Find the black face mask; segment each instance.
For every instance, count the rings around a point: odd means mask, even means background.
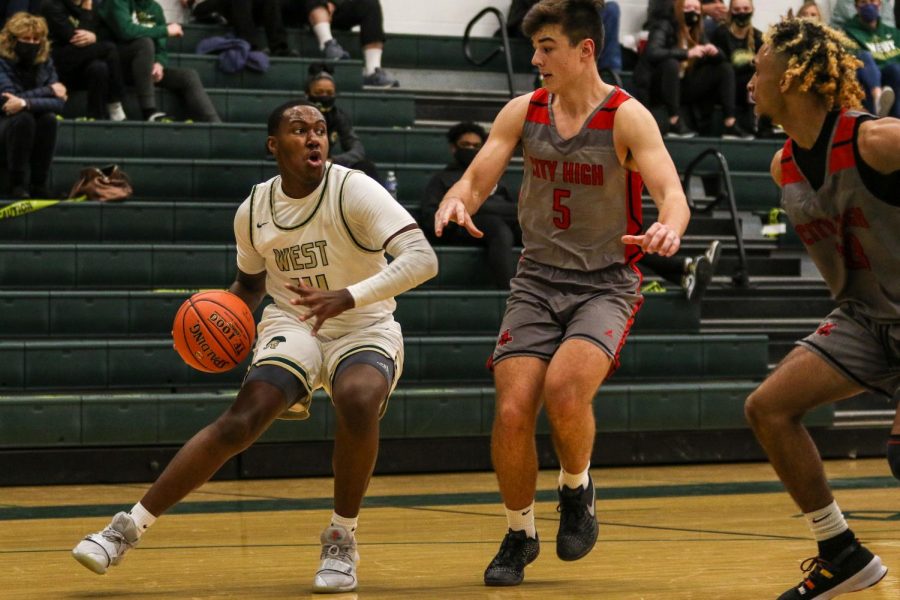
[[[753,12],[747,13],[734,13],[731,15],[732,21],[734,24],[740,27],[745,27],[750,24],[752,18]]]
[[[692,12],[684,12],[684,19],[685,23],[688,27],[692,27],[700,22],[700,17],[701,19],[700,13]]]
[[[454,152],[454,156],[458,163],[465,167],[469,166],[480,149],[472,148],[457,148]]]
[[[18,41],[15,44],[14,50],[19,62],[24,65],[29,65],[33,64],[41,48],[41,43],[30,43]]]
[[[336,96],[309,96],[309,100],[318,107],[323,114],[329,111],[335,106]]]

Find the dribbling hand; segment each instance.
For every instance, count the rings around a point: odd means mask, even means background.
[[[300,321],[307,321],[315,316],[315,322],[311,334],[316,336],[324,321],[354,307],[354,299],[347,289],[333,291],[322,290],[299,283],[297,284],[286,284],[285,287],[299,296],[290,300],[292,305],[305,307],[308,311],[306,315],[300,317]]]
[[[470,235],[476,238],[481,238],[484,234],[476,227],[463,202],[459,197],[446,197],[441,202],[435,214],[434,230],[436,236],[440,237],[447,224],[452,221],[465,228]]]
[[[631,244],[641,246],[643,252],[649,254],[658,254],[662,256],[671,256],[675,254],[680,247],[680,238],[675,231],[662,223],[656,222],[643,235],[626,235],[622,236],[621,241],[625,244]]]

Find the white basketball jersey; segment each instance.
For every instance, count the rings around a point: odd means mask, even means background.
[[[289,302],[297,296],[285,288],[285,284],[301,282],[308,286],[334,290],[342,289],[373,276],[385,268],[387,263],[383,247],[389,237],[416,221],[379,184],[361,172],[329,163],[321,184],[311,195],[301,199],[292,199],[282,192],[280,175],[255,186],[250,195],[239,208],[235,220],[235,235],[238,247],[238,268],[249,274],[267,272],[266,286],[278,309],[301,316],[306,310]],[[396,304],[392,298],[347,311],[327,320],[320,331],[324,337],[333,338],[364,327],[392,319]]]

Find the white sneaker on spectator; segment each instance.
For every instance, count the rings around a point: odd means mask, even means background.
[[[107,107],[110,118],[110,120],[115,121],[123,121],[127,119],[122,103],[120,102],[107,103]]]
[[[98,574],[104,574],[110,566],[118,565],[127,551],[137,545],[139,538],[136,525],[130,514],[123,512],[118,512],[114,517],[111,522],[105,529],[98,533],[89,534],[73,549],[72,553],[74,558],[85,567]]]
[[[884,86],[880,97],[876,106],[876,115],[879,117],[884,117],[889,115],[894,104],[896,97],[894,90],[888,86]]]
[[[158,111],[153,113],[147,118],[147,122],[171,122],[172,120],[171,116],[164,112]]]

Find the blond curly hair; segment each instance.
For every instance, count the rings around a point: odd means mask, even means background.
[[[24,12],[18,12],[8,19],[0,33],[0,57],[15,63],[18,59],[15,52],[15,45],[19,37],[35,37],[39,39],[41,46],[34,63],[39,64],[47,61],[50,54],[50,44],[48,38],[48,26],[46,20],[42,17]]]
[[[765,42],[788,62],[784,75],[788,83],[798,82],[800,92],[811,92],[821,97],[830,110],[860,107],[865,95],[857,79],[856,71],[863,65],[848,48],[853,46],[844,34],[821,23],[808,19],[786,19],[772,26],[765,36]]]

